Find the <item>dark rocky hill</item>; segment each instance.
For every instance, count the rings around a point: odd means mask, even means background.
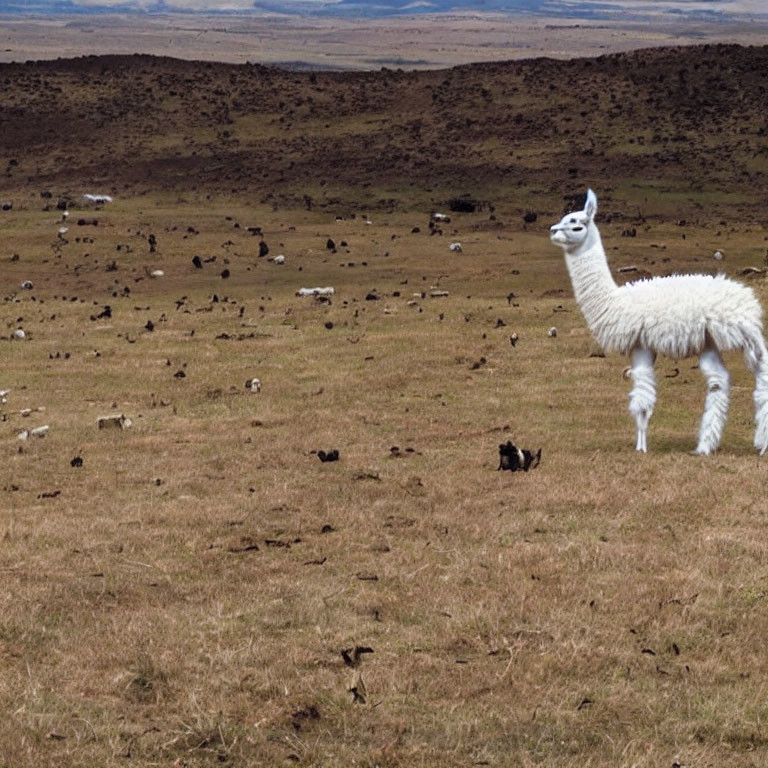
[[[551,195],[587,184],[622,195],[633,189],[692,197],[705,195],[726,196],[756,209],[768,204],[768,47],[716,46],[651,50],[570,61],[544,59],[468,66],[433,72],[310,73],[278,70],[256,65],[225,65],[146,56],[102,57],[0,65],[0,170],[5,188],[63,191],[89,186],[119,194],[166,191],[182,194],[235,194],[290,205],[305,205],[306,195],[317,202],[367,198],[386,206],[405,206],[423,194],[462,194],[523,202],[530,194]]]

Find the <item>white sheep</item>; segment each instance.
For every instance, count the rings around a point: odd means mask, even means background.
[[[631,355],[631,376],[634,381],[629,409],[637,424],[637,451],[647,452],[647,430],[656,400],[656,386],[653,367],[657,353],[676,359],[698,355],[700,369],[707,380],[707,395],[695,454],[712,454],[719,445],[729,406],[729,376],[720,352],[739,349],[743,352],[746,364],[756,377],[754,395],[756,426],[754,445],[762,456],[768,449],[768,356],[762,332],[762,308],[751,289],[722,275],[679,275],[638,281],[618,287],[610,272],[599,232],[594,222],[597,206],[596,194],[589,189],[584,210],[564,216],[550,231],[551,242],[563,248],[576,299],[594,336],[604,350]]]
[[[300,288],[296,293],[297,296],[330,296],[334,295],[335,291],[333,287],[317,287],[313,288]]]

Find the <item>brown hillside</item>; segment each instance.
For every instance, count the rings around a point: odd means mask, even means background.
[[[0,66],[0,129],[5,188],[34,187],[60,194],[93,184],[120,194],[162,190],[253,195],[286,203],[302,203],[306,193],[319,202],[337,198],[408,206],[421,192],[468,193],[523,203],[532,192],[542,195],[590,183],[601,189],[650,184],[678,193],[735,193],[746,202],[755,201],[768,171],[765,104],[768,81],[768,47],[715,46],[648,50],[574,61],[537,60],[466,66],[438,72],[311,73],[277,70],[254,65],[226,65],[143,56],[95,57]]]

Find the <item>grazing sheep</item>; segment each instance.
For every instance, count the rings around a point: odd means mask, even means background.
[[[297,291],[295,295],[298,296],[333,296],[336,290],[332,287],[317,287],[315,288],[302,288]]]
[[[762,332],[762,308],[751,289],[722,275],[678,275],[644,280],[617,286],[610,272],[599,232],[594,222],[597,206],[596,194],[589,189],[583,211],[566,215],[550,229],[551,242],[563,248],[576,299],[595,338],[605,351],[631,355],[631,376],[634,381],[629,408],[637,427],[636,451],[647,452],[647,430],[656,400],[656,386],[653,367],[657,353],[677,360],[698,354],[700,369],[707,381],[707,394],[695,454],[712,454],[719,445],[729,406],[729,375],[721,356],[724,351],[741,349],[747,366],[756,376],[754,395],[756,423],[754,445],[762,456],[768,449],[768,356]]]

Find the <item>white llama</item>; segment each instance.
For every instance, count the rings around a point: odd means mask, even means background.
[[[698,355],[700,369],[707,381],[707,395],[695,453],[708,455],[715,451],[720,443],[729,403],[729,376],[720,352],[741,349],[747,365],[757,378],[754,394],[756,425],[754,444],[762,456],[768,449],[768,355],[762,333],[762,309],[752,290],[721,275],[680,275],[642,280],[618,287],[610,272],[599,232],[594,222],[598,198],[588,189],[584,210],[564,216],[550,231],[551,242],[563,248],[576,299],[594,336],[604,351],[631,355],[631,374],[634,384],[629,396],[629,409],[637,425],[636,451],[647,452],[647,430],[656,400],[656,386],[653,367],[657,353],[677,359]]]

